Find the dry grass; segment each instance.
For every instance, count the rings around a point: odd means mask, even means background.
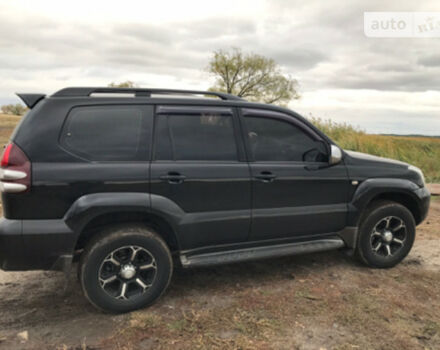
[[[192,276],[178,274],[167,296],[158,304],[149,309],[131,314],[131,325],[103,342],[104,347],[111,347],[117,342],[120,349],[154,348],[159,349],[343,349],[440,349],[440,326],[439,273],[420,270],[410,264],[405,264],[392,270],[372,270],[357,266],[350,260],[336,253],[274,260],[265,262],[199,270]],[[211,278],[214,274],[218,283]]]
[[[12,132],[15,127],[21,119],[23,117],[19,116],[3,114],[0,113],[0,145],[4,145],[7,143]]]
[[[440,272],[435,268],[428,268],[425,259],[430,259],[428,254],[419,249],[413,251],[405,261],[393,269],[383,270],[365,268],[340,252],[332,252],[193,270],[176,270],[168,293],[155,306],[130,314],[131,323],[102,343],[104,348],[125,349],[285,349],[324,349],[329,350],[376,349],[402,350],[423,349],[440,349]],[[423,246],[424,242],[439,242],[440,206],[434,203],[427,221],[419,227],[417,245]],[[438,251],[433,250],[434,256],[438,256]]]
[[[414,165],[422,169],[428,182],[436,182],[440,181],[440,138],[426,137],[411,137],[395,136],[375,135],[367,134],[361,130],[345,123],[335,123],[330,120],[323,120],[311,117],[311,121],[320,129],[329,136],[344,149],[362,152],[384,157],[400,160]]]

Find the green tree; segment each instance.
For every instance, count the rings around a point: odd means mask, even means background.
[[[19,103],[15,104],[12,104],[4,105],[1,107],[1,111],[6,114],[15,115],[24,115],[27,111],[28,109],[23,105]]]
[[[108,87],[123,88],[133,88],[138,87],[135,83],[129,80],[126,81],[118,83],[112,82],[108,85]]]
[[[216,77],[215,84],[208,90],[213,91],[227,92],[247,99],[251,101],[259,101],[281,105],[286,105],[290,100],[301,98],[297,90],[298,84],[296,80],[283,74],[279,65],[272,59],[256,54],[245,54],[239,49],[234,48],[230,51],[219,50],[214,52],[207,68],[207,71]]]

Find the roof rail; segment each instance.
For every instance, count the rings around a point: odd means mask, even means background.
[[[89,96],[94,93],[131,93],[135,95],[135,97],[151,97],[151,94],[179,94],[202,95],[206,95],[218,97],[224,100],[244,100],[237,96],[225,93],[217,92],[205,91],[189,90],[167,89],[162,89],[130,88],[97,87],[69,87],[58,91],[51,96],[56,97],[74,97]]]

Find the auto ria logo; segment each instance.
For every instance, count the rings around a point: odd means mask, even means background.
[[[429,38],[440,37],[440,12],[364,12],[364,32],[367,37],[385,38],[389,37],[400,38]]]

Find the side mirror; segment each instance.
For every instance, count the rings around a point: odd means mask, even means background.
[[[331,153],[329,159],[329,163],[330,165],[334,165],[340,163],[342,159],[342,153],[341,149],[337,146],[333,145],[331,145]]]

